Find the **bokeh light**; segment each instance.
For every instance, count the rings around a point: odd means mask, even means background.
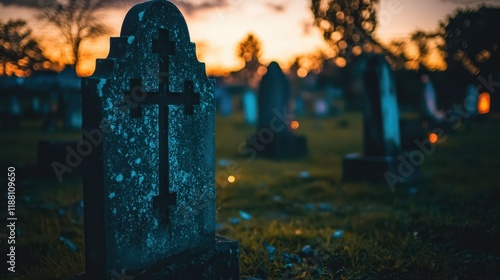
[[[481,114],[485,114],[489,113],[490,109],[490,102],[491,102],[490,98],[490,94],[486,92],[484,92],[480,94],[478,98],[478,113]]]
[[[429,139],[430,143],[434,144],[437,143],[438,139],[438,138],[437,134],[433,133],[429,133]]]

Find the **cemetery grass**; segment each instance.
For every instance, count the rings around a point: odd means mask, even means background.
[[[343,116],[321,119],[301,118],[298,133],[307,135],[310,154],[306,159],[294,161],[271,161],[263,159],[251,159],[249,155],[238,153],[238,145],[254,132],[254,128],[244,125],[240,114],[229,118],[218,117],[216,137],[217,160],[225,159],[232,162],[229,168],[217,165],[217,234],[237,240],[240,247],[240,275],[268,279],[461,279],[492,279],[500,276],[500,181],[496,170],[500,164],[500,122],[487,122],[461,126],[458,132],[448,135],[444,142],[436,145],[436,151],[426,158],[422,170],[426,177],[422,182],[396,188],[393,193],[387,184],[341,183],[342,155],[361,150],[362,130],[361,114],[349,113]],[[20,131],[4,133],[0,143],[2,147],[2,167],[12,162],[19,163],[18,172],[17,214],[19,221],[16,248],[16,266],[20,279],[64,279],[77,274],[84,270],[83,239],[83,225],[77,204],[82,198],[81,173],[70,176],[60,183],[29,174],[35,161],[36,140],[54,138],[79,139],[78,133],[45,134],[36,132],[36,123],[24,123]],[[230,185],[226,180],[228,174],[235,176],[236,181]]]

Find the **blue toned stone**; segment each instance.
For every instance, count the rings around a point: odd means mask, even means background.
[[[175,269],[169,273],[183,279],[203,279],[202,274],[206,263],[191,261],[188,267],[166,265],[164,261],[174,259],[180,255],[204,261],[215,257],[210,250],[218,254],[214,274],[233,275],[219,279],[229,279],[238,277],[237,253],[223,250],[236,250],[237,244],[230,241],[216,243],[215,228],[215,121],[214,82],[206,76],[205,65],[197,60],[195,44],[191,42],[187,26],[183,16],[175,5],[167,1],[155,0],[136,5],[126,14],[119,37],[110,39],[110,50],[107,58],[97,60],[95,71],[92,76],[82,79],[83,129],[94,135],[92,143],[92,152],[85,160],[84,174],[86,267],[85,277],[89,279],[109,279],[114,271],[125,271],[129,275],[161,265]],[[224,252],[230,265],[223,268],[218,262],[224,263]]]

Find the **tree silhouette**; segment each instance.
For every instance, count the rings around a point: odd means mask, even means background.
[[[395,64],[395,68],[398,69],[404,68],[409,69],[416,70],[422,67],[425,69],[431,69],[433,70],[438,69],[443,66],[445,54],[443,48],[444,39],[443,39],[439,30],[437,31],[428,32],[420,30],[417,30],[411,34],[408,38],[390,41],[388,49],[390,50],[394,57],[399,57]],[[437,61],[435,55],[436,51],[441,61]]]
[[[324,39],[332,45],[334,56],[346,57],[348,60],[351,54],[359,55],[363,50],[369,52],[373,51],[373,47],[381,48],[380,44],[373,38],[372,33],[375,29],[377,24],[376,15],[376,10],[379,0],[371,0],[367,1],[355,0],[331,0],[327,1],[317,0],[312,0],[312,4],[311,8],[315,18],[315,24],[322,31]]]
[[[109,27],[102,23],[100,19],[96,17],[96,13],[102,8],[105,2],[102,0],[69,0],[65,1],[51,0],[46,0],[41,3],[38,18],[43,21],[55,27],[66,45],[69,47],[72,64],[77,68],[81,54],[81,46],[84,41],[95,38],[110,33]]]
[[[248,34],[246,38],[239,43],[237,49],[237,55],[244,61],[244,66],[242,70],[242,74],[247,84],[252,84],[258,70],[261,65],[262,65],[260,61],[261,55],[261,42],[257,37],[252,34]]]
[[[500,71],[500,34],[497,29],[500,25],[500,9],[481,6],[477,9],[459,10],[453,15],[449,17],[446,23],[442,23],[440,27],[441,35],[445,41],[443,48],[447,54],[446,61],[449,67],[466,69],[471,75],[477,75],[481,73],[490,74]]]
[[[27,25],[26,21],[17,19],[19,20],[10,20],[5,23],[0,21],[0,61],[2,65],[2,75],[10,75],[15,74],[19,76],[29,76],[32,71],[35,70],[41,69],[44,62],[49,62],[49,59],[44,56],[40,47],[37,41],[33,36],[32,31]]]

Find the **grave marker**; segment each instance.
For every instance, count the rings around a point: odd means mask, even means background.
[[[247,144],[249,148],[256,149],[262,156],[274,159],[282,159],[303,157],[307,155],[307,139],[303,136],[299,136],[291,132],[290,123],[293,119],[288,119],[289,110],[288,106],[290,95],[290,84],[280,67],[276,62],[272,62],[268,67],[266,73],[262,79],[258,93],[258,108],[259,112],[257,126],[257,133],[249,139]]]
[[[257,98],[255,93],[252,89],[248,88],[244,91],[242,100],[244,109],[244,116],[246,124],[254,125],[257,121],[258,112],[257,102]]]
[[[141,279],[238,279],[238,254],[237,243],[215,235],[215,123],[214,82],[206,77],[204,64],[197,61],[194,43],[190,42],[188,28],[180,11],[170,2],[157,0],[136,5],[127,13],[122,26],[120,37],[112,38],[108,58],[97,60],[95,74],[82,80],[84,141],[91,143],[92,153],[85,158],[84,175],[86,267],[84,277],[90,279],[109,279],[116,270]]]
[[[365,88],[365,93],[363,113],[363,154],[349,154],[344,157],[343,162],[343,181],[384,181],[388,172],[408,181],[416,175],[416,170],[418,166],[409,174],[400,174],[399,169],[402,155],[399,126],[399,114],[398,110],[396,89],[393,75],[389,66],[383,55],[375,55],[369,58],[366,72],[364,76]]]
[[[430,120],[430,121],[439,123],[443,121],[444,117],[444,112],[437,110],[437,104],[436,91],[432,82],[428,75],[422,75],[423,91],[423,106],[422,110],[424,119]]]

